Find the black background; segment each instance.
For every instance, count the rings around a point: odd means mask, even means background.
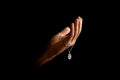
[[[58,8],[53,10],[49,9],[41,9],[29,7],[23,9],[19,9],[21,8],[14,9],[10,8],[4,15],[5,15],[4,19],[7,23],[4,24],[5,31],[7,31],[3,33],[6,35],[5,43],[8,45],[5,51],[5,58],[3,59],[5,68],[5,74],[9,74],[8,75],[12,74],[14,75],[10,77],[18,76],[18,78],[26,77],[28,78],[49,79],[54,79],[67,77],[69,79],[74,78],[87,78],[91,77],[94,78],[94,76],[99,77],[103,77],[107,75],[105,74],[111,74],[111,73],[113,69],[111,70],[112,65],[114,56],[108,52],[113,52],[111,45],[114,43],[110,42],[112,37],[112,40],[114,37],[112,33],[113,29],[112,25],[113,19],[111,21],[111,17],[105,12],[99,9],[100,8],[95,9],[89,8],[86,9],[85,7],[81,9],[77,8],[77,10],[69,8],[70,10],[66,9],[65,13],[64,10]],[[36,59],[40,56],[45,49],[49,40],[51,39],[53,35],[54,35],[63,29],[67,26],[77,18],[77,16],[81,16],[83,19],[83,26],[82,31],[72,51],[73,58],[69,61],[67,58],[68,51],[65,51],[55,58],[41,67],[37,69],[36,65],[33,64]],[[74,12],[76,14],[70,14]],[[9,52],[7,55],[7,51]]]
[[[31,72],[30,75],[34,75],[42,78],[47,78],[47,76],[52,76],[49,78],[53,78],[53,75],[57,77],[61,76],[61,78],[66,76],[69,78],[76,77],[82,77],[87,75],[87,76],[91,77],[95,76],[99,76],[109,72],[109,68],[108,66],[109,62],[108,53],[106,53],[107,49],[106,50],[107,43],[107,39],[109,38],[106,38],[107,34],[106,35],[103,29],[105,29],[103,25],[101,25],[105,22],[102,22],[100,17],[97,15],[84,15],[80,14],[82,15],[57,15],[33,16],[31,19],[27,18],[28,21],[26,22],[31,26],[24,29],[25,30],[23,36],[24,34],[23,43],[26,43],[22,45],[28,50],[25,54],[24,57],[23,62],[26,61],[25,63],[26,66],[21,66],[26,69],[26,73]],[[68,52],[66,51],[61,54],[55,58],[51,61],[47,63],[39,69],[34,67],[30,67],[31,65],[26,65],[27,62],[28,63],[31,61],[35,61],[45,49],[46,45],[47,47],[47,42],[49,41],[51,37],[63,29],[65,28],[63,27],[69,26],[71,22],[73,22],[77,16],[81,16],[83,19],[83,27],[82,32],[77,41],[72,51],[72,55],[73,57],[71,61],[67,60],[67,56]],[[26,46],[23,45],[27,44],[26,45]]]

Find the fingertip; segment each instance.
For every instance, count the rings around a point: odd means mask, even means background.
[[[78,15],[78,19],[84,20],[83,19],[83,18],[79,16]]]
[[[78,16],[79,19],[82,17]]]
[[[74,23],[71,23],[71,27],[75,26],[74,25]]]
[[[66,28],[67,29],[69,29],[68,25]]]
[[[68,31],[70,31],[70,28],[68,27],[64,28]]]

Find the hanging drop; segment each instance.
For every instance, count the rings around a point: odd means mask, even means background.
[[[71,60],[72,58],[72,56],[69,52],[68,56],[68,60]]]

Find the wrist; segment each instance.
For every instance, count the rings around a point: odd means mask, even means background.
[[[53,58],[55,57],[55,51],[53,49],[49,48],[47,49],[46,49],[44,53],[42,55],[38,60],[39,61],[37,61],[39,65],[42,65],[49,61]]]

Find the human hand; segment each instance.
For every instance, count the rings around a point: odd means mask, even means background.
[[[83,21],[81,17],[78,17],[71,25],[70,27],[67,27],[57,34],[53,36],[48,45],[48,47],[44,54],[43,55],[40,59],[39,61],[43,64],[47,62],[48,61],[49,61],[59,54],[61,53],[71,46],[74,45],[77,39],[81,32],[82,28],[82,23]]]
[[[52,52],[51,53],[51,54],[56,55],[60,54],[61,53],[68,48],[73,45],[74,45],[77,39],[81,32],[82,26],[82,18],[78,17],[71,25],[70,27],[67,27],[60,32],[54,36],[53,36],[48,45],[48,48],[50,48]]]

